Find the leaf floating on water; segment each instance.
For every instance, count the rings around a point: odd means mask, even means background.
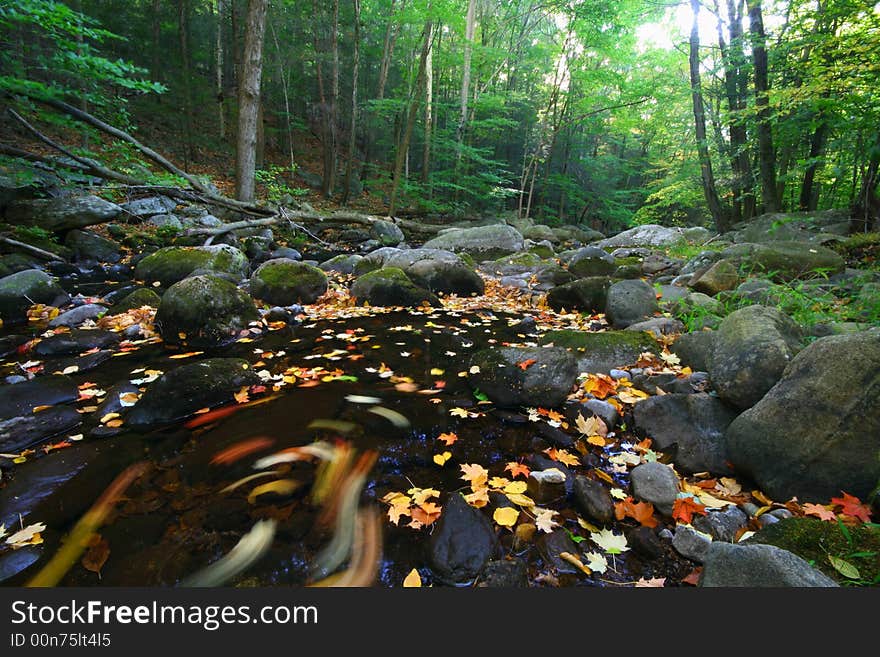
[[[215,465],[219,464],[226,465],[233,463],[244,457],[271,446],[276,441],[272,438],[266,437],[256,437],[250,439],[238,442],[225,449],[218,452],[212,457],[210,463]]]
[[[451,452],[447,451],[442,452],[444,453],[434,455],[433,458],[434,463],[442,467],[452,456]]]
[[[297,480],[289,479],[281,479],[263,484],[254,488],[248,496],[247,500],[251,504],[255,504],[258,498],[262,495],[270,493],[281,496],[288,496],[300,488],[303,484]]]
[[[508,462],[505,466],[505,471],[510,472],[512,477],[523,476],[528,477],[530,473],[530,468],[523,464],[515,462]]]
[[[274,537],[277,524],[275,520],[265,519],[257,522],[249,532],[242,537],[229,553],[214,563],[184,579],[178,586],[185,587],[209,587],[220,586],[236,575],[244,571],[261,558],[268,550]]]
[[[422,585],[422,581],[417,569],[413,568],[410,572],[405,578],[402,585],[405,588],[420,588]]]
[[[203,351],[194,351],[192,352],[183,353],[179,354],[176,354],[169,356],[169,359],[184,359],[203,354]]]
[[[457,433],[452,432],[441,433],[441,434],[437,436],[437,440],[442,441],[446,446],[450,446],[455,443],[458,439]]]
[[[14,549],[18,549],[30,545],[37,545],[43,542],[41,535],[46,529],[46,524],[39,522],[27,526],[6,538],[5,543]]]
[[[308,445],[286,449],[261,459],[256,462],[253,467],[256,469],[264,469],[280,463],[285,463],[316,458],[326,461],[330,461],[334,455],[334,450],[333,445],[325,441],[317,441]]]
[[[499,525],[503,527],[514,527],[519,516],[519,510],[511,507],[503,507],[495,510],[493,514],[493,520]]]
[[[118,395],[119,403],[124,407],[129,407],[134,405],[138,401],[139,397],[137,393],[131,392],[123,393]]]
[[[347,435],[352,433],[360,426],[354,422],[324,418],[320,418],[312,421],[305,427],[309,430],[326,430],[339,433],[343,435]]]
[[[277,473],[270,471],[265,472],[260,472],[242,478],[236,481],[219,491],[220,494],[224,494],[232,491],[250,481],[267,476],[276,476]]]
[[[408,429],[411,425],[410,421],[400,413],[394,410],[380,406],[375,406],[368,409],[368,412],[378,415],[390,421],[395,426],[402,429]]]
[[[357,404],[371,404],[373,405],[382,403],[383,400],[377,397],[361,395],[351,394],[345,396],[345,400]]]

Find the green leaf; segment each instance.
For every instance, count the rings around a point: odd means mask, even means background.
[[[488,401],[488,396],[483,392],[478,389],[480,388],[476,388],[473,393],[474,396],[477,400],[482,401]]]
[[[860,573],[857,567],[843,559],[830,555],[828,557],[829,561],[836,571],[845,577],[855,580],[861,579]]]

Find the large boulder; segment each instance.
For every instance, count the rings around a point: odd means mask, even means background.
[[[550,307],[557,311],[565,309],[599,313],[604,311],[606,306],[608,289],[611,284],[611,280],[604,276],[584,278],[554,287],[547,293],[547,302]]]
[[[469,505],[459,493],[451,493],[442,508],[442,513],[430,538],[428,546],[428,560],[434,573],[440,580],[453,585],[469,583],[478,576],[484,567],[498,550],[498,541],[490,522],[479,510]]]
[[[689,333],[684,333],[675,340],[671,347],[672,352],[680,358],[682,364],[690,367],[695,371],[708,371],[710,361],[714,351],[715,331],[696,331]]]
[[[615,258],[602,249],[594,246],[587,246],[574,251],[567,259],[568,268],[571,273],[579,278],[597,276],[607,276],[614,272],[616,268],[616,263]]]
[[[403,232],[395,223],[383,220],[377,220],[372,225],[370,231],[370,237],[378,241],[384,246],[395,246],[406,239]]]
[[[493,402],[502,407],[533,406],[555,407],[562,404],[571,390],[578,373],[576,360],[567,350],[557,347],[501,347],[503,348],[481,350],[473,355],[470,365],[480,368],[478,372],[469,376],[469,383],[484,392]]]
[[[456,294],[464,296],[472,294],[482,294],[484,290],[484,283],[481,277],[458,256],[450,251],[430,248],[400,249],[387,247],[375,250],[363,258],[355,267],[356,273],[364,273],[383,267],[399,268],[417,285],[436,293]]]
[[[739,275],[735,267],[727,259],[723,259],[716,262],[712,265],[703,273],[691,281],[691,287],[697,291],[713,297],[720,292],[733,289],[740,283]]]
[[[68,232],[65,238],[65,244],[72,252],[75,261],[115,263],[121,259],[121,248],[118,244],[91,231],[75,229]]]
[[[356,254],[339,254],[319,264],[319,269],[325,272],[332,271],[348,275],[354,273],[356,265],[363,259],[363,256]]]
[[[845,268],[845,262],[842,256],[827,248],[816,244],[793,241],[777,241],[758,244],[745,243],[732,246],[722,252],[724,258],[756,274],[766,275],[776,281],[786,281],[810,274],[821,273],[830,275],[842,272]]]
[[[126,424],[131,427],[142,428],[178,422],[187,418],[199,410],[233,402],[235,393],[245,386],[257,385],[262,381],[246,360],[235,358],[212,358],[181,366],[164,374],[150,385],[126,418]]]
[[[6,220],[11,224],[34,225],[49,231],[58,232],[102,223],[112,220],[122,212],[122,207],[90,194],[84,196],[65,196],[47,199],[18,200],[12,203],[6,208]]]
[[[208,273],[225,274],[241,280],[248,275],[249,265],[246,255],[237,248],[224,244],[202,247],[182,247],[174,246],[162,248],[141,260],[135,268],[135,278],[151,283],[158,281],[164,286],[170,286],[195,273]]]
[[[735,230],[728,236],[736,242],[759,243],[770,241],[794,241],[820,243],[830,237],[848,234],[850,214],[844,210],[827,210],[823,211],[788,213],[769,213],[753,218],[741,225],[734,226]]]
[[[154,291],[148,288],[138,288],[115,303],[109,311],[109,314],[118,314],[127,312],[130,310],[140,308],[144,306],[149,306],[153,308],[158,308],[162,298]]]
[[[769,545],[734,544],[718,541],[713,541],[704,557],[703,569],[699,584],[702,587],[837,587],[836,582],[814,568],[810,564],[791,552]]]
[[[651,397],[635,405],[633,412],[634,426],[637,432],[651,438],[655,447],[663,450],[674,449],[674,462],[678,468],[690,473],[705,471],[718,475],[731,475],[724,435],[727,428],[738,413],[716,398],[704,393],[694,394],[669,394]]]
[[[27,321],[27,311],[30,306],[37,303],[55,306],[61,306],[68,302],[69,298],[67,294],[58,284],[55,278],[40,270],[30,269],[20,271],[0,279],[0,319],[7,324],[23,323]]]
[[[621,331],[588,332],[566,329],[548,331],[540,339],[540,344],[568,348],[577,360],[578,372],[607,373],[612,369],[635,363],[642,352],[658,350],[657,342],[645,333]]]
[[[313,303],[328,290],[327,277],[321,269],[305,263],[283,258],[266,261],[253,274],[250,281],[252,296],[275,306],[288,306],[295,303],[306,304]]]
[[[880,481],[880,331],[875,329],[863,333],[825,337],[816,341],[797,355],[787,367],[781,379],[756,405],[737,418],[727,429],[726,436],[729,455],[736,468],[752,477],[764,491],[774,499],[783,500],[796,496],[802,501],[824,502],[844,491],[865,499]]]
[[[629,229],[609,238],[599,240],[593,243],[594,246],[604,248],[611,247],[615,248],[622,247],[656,247],[667,246],[684,241],[682,228],[673,228],[652,224],[646,224]]]
[[[177,206],[177,202],[169,197],[161,196],[147,197],[138,199],[121,204],[122,210],[128,215],[140,219],[144,219],[156,215],[164,215],[174,210]]]
[[[467,253],[478,259],[490,260],[522,251],[524,247],[523,236],[512,226],[501,224],[452,230],[434,238],[425,243],[424,247],[451,251],[457,253]]]
[[[709,365],[710,377],[720,397],[741,409],[746,409],[758,402],[764,395],[781,377],[784,369],[801,347],[801,331],[795,322],[776,309],[762,306],[749,306],[731,313],[721,324],[713,340],[714,349]]]
[[[351,287],[351,295],[360,303],[366,302],[374,306],[420,306],[426,303],[433,306],[441,306],[439,300],[432,292],[416,285],[401,269],[394,267],[387,267],[364,274],[359,277]]]
[[[195,347],[213,347],[225,345],[239,337],[240,332],[248,328],[248,323],[259,320],[259,314],[252,299],[230,282],[210,275],[201,275],[187,278],[171,286],[162,297],[155,318],[155,324],[166,344],[177,344]]]
[[[644,280],[624,280],[613,284],[608,288],[605,311],[608,321],[616,328],[625,328],[630,325],[650,318],[659,309],[654,288]]]

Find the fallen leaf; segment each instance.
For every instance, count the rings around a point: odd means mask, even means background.
[[[110,552],[109,543],[99,535],[95,534],[90,541],[88,548],[82,557],[81,562],[84,568],[92,572],[99,574],[103,566],[109,557]]]
[[[410,421],[403,415],[395,410],[380,406],[374,406],[368,409],[368,412],[378,415],[390,421],[395,427],[403,429],[409,428],[411,425]]]
[[[841,507],[841,512],[846,515],[857,518],[866,523],[870,522],[871,510],[867,505],[862,503],[859,498],[842,491],[843,497],[833,498],[830,500],[831,504],[836,505]]]
[[[519,494],[508,494],[507,497],[509,501],[519,506],[524,507],[530,508],[535,506],[535,502],[529,497],[525,495]]]
[[[845,577],[849,579],[857,580],[861,579],[861,575],[857,567],[851,563],[841,558],[832,555],[828,555],[829,561],[836,571]]]
[[[30,545],[35,545],[43,543],[41,533],[46,530],[46,525],[40,522],[32,524],[7,537],[5,543],[16,549]]]
[[[615,516],[619,521],[626,517],[630,517],[636,520],[643,526],[652,528],[657,526],[658,522],[654,516],[654,508],[651,503],[641,502],[635,503],[631,496],[627,496],[624,500],[615,504]]]
[[[635,388],[624,388],[618,391],[617,396],[621,402],[629,404],[634,404],[648,398],[648,394]]]
[[[568,552],[561,552],[559,555],[560,558],[569,563],[573,565],[586,575],[592,575],[592,571],[576,556]]]
[[[260,496],[268,493],[272,493],[282,496],[287,496],[299,489],[302,485],[301,482],[291,479],[281,479],[263,484],[254,488],[248,496],[247,501],[251,504],[255,504],[257,500]]]
[[[598,399],[604,399],[609,396],[614,394],[617,390],[618,384],[613,378],[605,374],[589,374],[586,380],[582,385],[585,391]]]
[[[580,459],[576,456],[564,449],[550,448],[543,450],[548,456],[552,460],[571,466],[575,466],[580,465]]]
[[[432,502],[427,502],[418,506],[411,508],[411,516],[413,520],[420,523],[426,527],[436,521],[441,516],[442,507],[439,506]]]
[[[602,574],[607,571],[608,564],[605,556],[598,552],[591,552],[584,555],[587,561],[586,566],[594,572]]]
[[[627,545],[626,537],[623,535],[614,534],[610,529],[604,528],[599,532],[592,532],[590,536],[591,540],[604,550],[610,554],[619,554],[630,549]]]
[[[450,415],[458,417],[465,418],[469,417],[468,411],[464,409],[459,407],[454,408],[450,409]]]
[[[607,426],[603,420],[594,415],[587,420],[580,412],[575,422],[575,426],[582,435],[587,436],[599,436],[603,438],[607,436],[608,430]]]
[[[703,567],[697,567],[680,581],[684,584],[688,584],[694,586],[698,586]]]
[[[524,371],[526,370],[537,362],[535,358],[531,358],[517,363],[516,364],[517,367]]]
[[[420,588],[422,585],[422,581],[420,576],[417,570],[413,568],[403,581],[403,588]]]
[[[525,477],[528,477],[530,473],[530,469],[525,465],[520,463],[514,462],[508,462],[505,467],[505,471],[510,472],[512,477],[516,477],[521,475]]]
[[[526,482],[522,481],[516,481],[509,483],[503,487],[503,491],[507,494],[522,494],[526,492],[528,486]]]
[[[691,523],[694,514],[707,515],[704,505],[699,503],[691,496],[677,497],[674,503],[672,515],[673,519],[687,524]]]
[[[472,489],[476,490],[485,486],[488,480],[488,471],[482,466],[478,464],[462,464],[460,468],[463,474],[460,478],[470,483]]]
[[[450,446],[454,444],[458,440],[458,436],[453,432],[447,432],[445,433],[441,433],[437,438],[437,440],[442,441],[446,446]]]
[[[442,466],[452,457],[452,453],[448,451],[444,451],[443,453],[439,454],[435,454],[433,457],[433,462],[439,466]]]
[[[481,488],[471,493],[464,496],[465,501],[470,505],[476,508],[484,508],[489,502],[489,496],[488,498],[489,488]]]
[[[103,416],[100,420],[101,423],[104,424],[121,417],[119,413],[112,412]]]
[[[169,359],[184,359],[203,354],[203,351],[194,351],[192,352],[182,353],[169,356]],[[239,340],[242,341],[244,340]]]
[[[805,515],[809,515],[817,517],[824,521],[836,521],[837,517],[835,513],[827,507],[822,505],[811,503],[805,503],[801,507]]]
[[[535,508],[534,510],[535,516],[535,524],[539,530],[546,533],[550,533],[557,527],[559,527],[559,523],[552,519],[557,515],[556,511],[549,509],[541,509]]]
[[[499,525],[505,527],[514,527],[519,516],[519,510],[511,507],[504,507],[502,508],[497,508],[493,514],[493,520]]]
[[[666,578],[653,578],[649,579],[641,578],[635,582],[634,586],[638,587],[661,588],[665,586]]]

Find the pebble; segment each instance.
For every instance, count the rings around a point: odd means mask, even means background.
[[[658,531],[658,537],[662,538],[663,539],[670,540],[673,538],[674,534],[667,528],[663,528],[659,533]]]
[[[758,506],[752,503],[745,503],[741,504],[739,508],[746,513],[749,517],[754,517],[757,512],[760,508]]]
[[[619,380],[626,378],[630,378],[630,374],[627,370],[617,369],[611,369],[609,373],[612,378]]]
[[[793,515],[788,509],[784,509],[780,508],[781,509],[775,509],[769,512],[770,515],[775,517],[781,520],[787,519],[793,517]]]
[[[676,530],[672,540],[673,547],[684,557],[700,562],[702,562],[706,555],[712,542],[711,536],[698,531],[692,527],[685,525],[679,525]]]
[[[779,522],[779,518],[769,513],[766,513],[761,515],[758,519],[759,524],[763,527]]]

